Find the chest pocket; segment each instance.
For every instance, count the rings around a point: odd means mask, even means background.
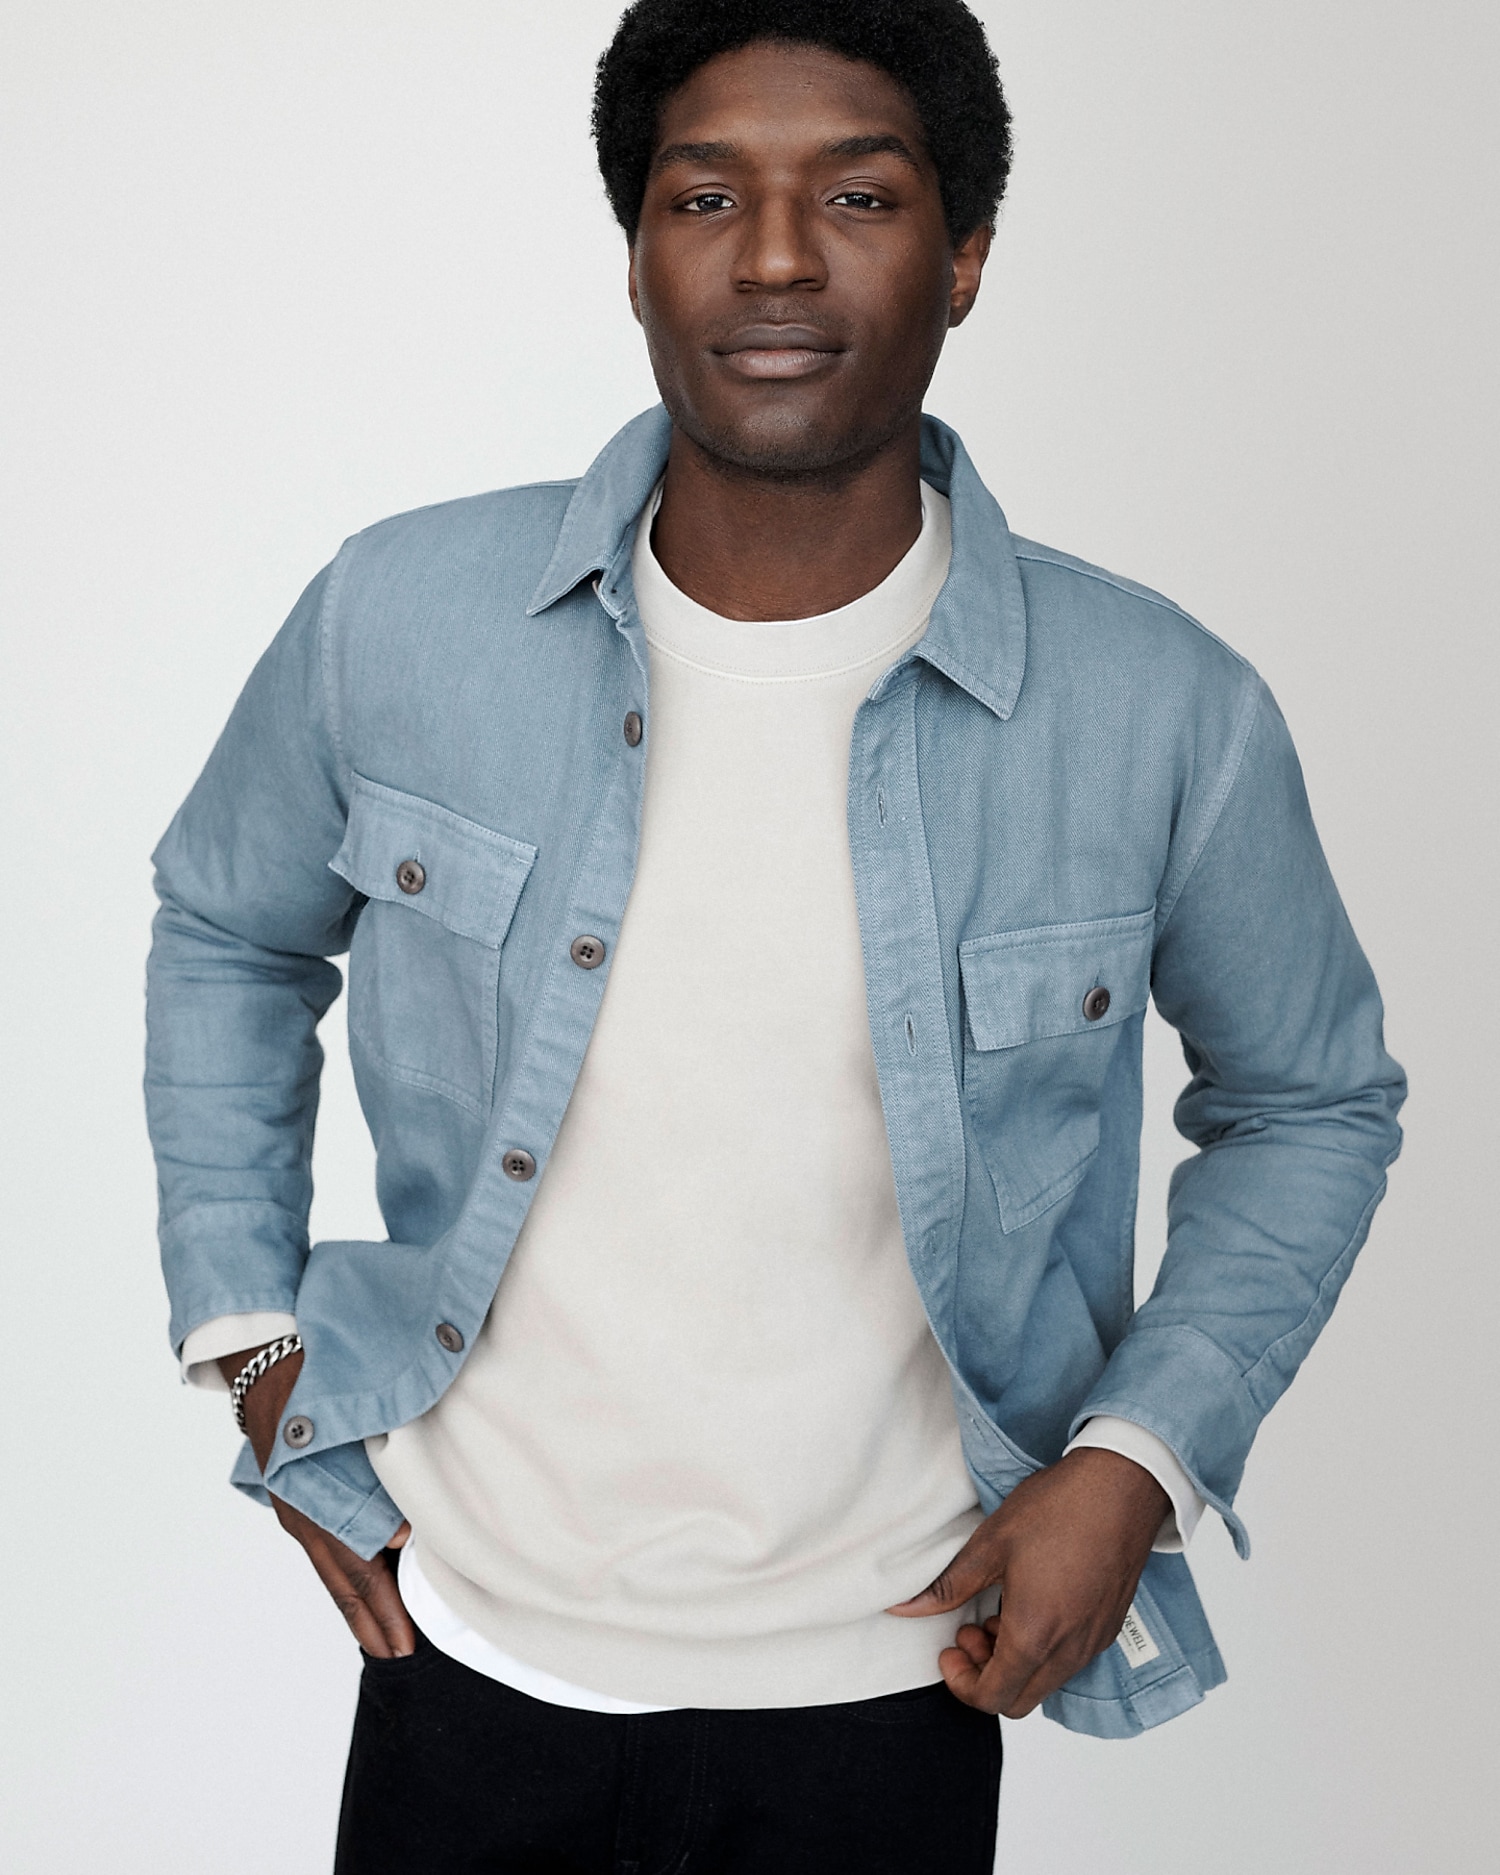
[[[1025,1226],[1077,1186],[1099,1144],[1101,1092],[1124,1025],[1148,1004],[1154,908],[1131,916],[1005,932],[966,940],[959,953],[967,1029],[964,1059],[964,1097],[997,1192],[1002,1228],[1008,1232]]]
[[[345,839],[330,865],[368,900],[357,921],[350,952],[349,1031],[381,1073],[445,1097],[482,1119],[488,1112],[495,1079],[499,1022],[498,989],[502,946],[537,850],[425,800],[355,777]]]

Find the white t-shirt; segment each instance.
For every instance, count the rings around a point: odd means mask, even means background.
[[[906,1260],[869,1029],[845,806],[852,716],[879,676],[923,630],[950,558],[947,501],[925,488],[923,533],[884,583],[840,611],[795,622],[731,622],[695,604],[666,580],[640,527],[632,572],[651,663],[643,815],[637,869],[593,1035],[566,1116],[486,1323],[456,1380],[427,1414],[368,1445],[378,1475],[416,1530],[424,1576],[453,1612],[500,1649],[567,1681],[641,1703],[726,1707],[790,1706],[874,1696],[933,1681],[955,1617],[903,1620],[882,1611],[930,1582],[980,1519],[962,1456],[950,1383]]]
[[[962,1545],[980,1515],[961,1453],[948,1376],[906,1262],[869,1031],[845,807],[853,714],[882,672],[921,635],[950,560],[948,502],[924,484],[922,534],[887,580],[840,611],[793,622],[734,622],[707,611],[671,585],[650,550],[650,508],[638,533],[632,572],[651,665],[640,858],[594,1031],[567,1114],[483,1331],[453,1385],[421,1419],[366,1443],[378,1475],[417,1533],[400,1579],[414,1618],[444,1651],[539,1698],[606,1711],[802,1705],[865,1698],[931,1682],[963,1613],[906,1621],[883,1611],[926,1585]],[[1080,1439],[1125,1450],[1166,1483],[1186,1530],[1197,1500],[1166,1449],[1139,1428],[1095,1420]],[[183,1358],[213,1359],[201,1329]]]

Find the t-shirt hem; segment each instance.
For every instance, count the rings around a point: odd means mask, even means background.
[[[941,1679],[938,1657],[964,1622],[977,1619],[974,1606],[942,1616],[907,1619],[880,1612],[840,1626],[718,1640],[622,1630],[510,1605],[450,1567],[424,1542],[421,1553],[422,1571],[441,1600],[476,1632],[504,1652],[559,1679],[623,1700],[664,1707],[735,1710],[792,1708],[857,1701],[920,1688]]]

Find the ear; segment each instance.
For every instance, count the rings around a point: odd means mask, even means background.
[[[638,325],[641,320],[636,268],[635,243],[631,242],[628,249],[628,266],[627,287],[629,299],[633,315]]]
[[[991,248],[993,229],[988,223],[982,223],[953,248],[953,277],[950,295],[950,328],[960,325],[969,314],[978,295],[983,269]]]

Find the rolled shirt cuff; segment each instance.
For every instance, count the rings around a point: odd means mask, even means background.
[[[262,1311],[223,1315],[194,1328],[185,1339],[181,1352],[181,1371],[185,1383],[208,1390],[229,1391],[216,1363],[221,1357],[248,1348],[258,1348],[296,1331],[295,1317],[287,1312]]]
[[[1177,1458],[1160,1438],[1130,1420],[1104,1414],[1088,1420],[1069,1444],[1066,1451],[1088,1448],[1111,1450],[1143,1467],[1161,1486],[1171,1501],[1172,1509],[1162,1523],[1152,1549],[1164,1553],[1182,1553],[1190,1540],[1206,1506]]]

